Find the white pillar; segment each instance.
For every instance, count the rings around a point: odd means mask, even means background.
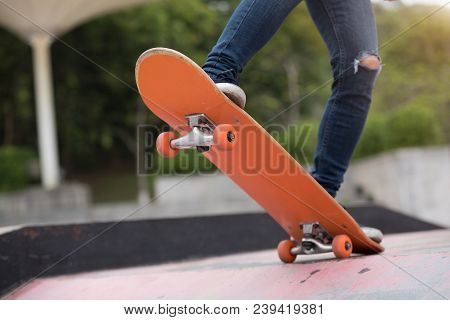
[[[51,37],[47,34],[43,33],[37,33],[32,36],[30,41],[33,51],[33,64],[35,93],[37,120],[39,155],[42,184],[45,189],[52,189],[58,187],[60,183],[59,163],[54,110],[54,102],[52,82],[52,77],[50,48],[52,41]]]

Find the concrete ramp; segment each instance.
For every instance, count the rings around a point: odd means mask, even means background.
[[[308,257],[303,257],[294,264],[286,265],[279,262],[275,250],[269,250],[151,266],[101,271],[39,279],[35,279],[5,298],[12,299],[441,299],[450,297],[450,230],[440,230],[386,236],[384,243],[387,251],[381,255],[353,257],[345,260],[331,259],[331,254],[325,254],[313,260]]]

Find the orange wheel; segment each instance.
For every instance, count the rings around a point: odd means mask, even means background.
[[[333,238],[332,244],[332,248],[333,252],[336,257],[341,259],[343,258],[347,258],[351,255],[353,248],[351,239],[346,235],[338,235]]]
[[[177,138],[176,134],[171,131],[167,131],[169,132],[164,132],[159,135],[156,141],[156,147],[159,154],[164,157],[169,158],[173,157],[177,155],[179,151],[178,149],[173,149],[170,144],[171,140],[173,140]]]
[[[280,260],[285,263],[293,263],[297,256],[291,253],[291,249],[297,246],[296,242],[292,240],[282,240],[278,245],[277,250]]]
[[[233,148],[236,143],[237,139],[237,135],[236,131],[232,125],[224,124],[222,124],[217,126],[214,130],[213,136],[214,144],[221,150],[229,150]]]

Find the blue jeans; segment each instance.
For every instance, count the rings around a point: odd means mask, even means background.
[[[372,90],[381,63],[377,49],[377,30],[370,0],[306,0],[307,7],[313,20],[328,48],[333,75],[332,91],[325,108],[319,128],[318,141],[314,157],[314,167],[310,173],[334,198],[342,182],[353,152],[361,133],[370,107]],[[238,77],[249,60],[265,45],[278,29],[287,16],[301,0],[242,0],[231,17],[217,43],[209,54],[203,68],[215,83],[224,82],[238,84]],[[364,63],[367,57],[376,58],[375,66]]]

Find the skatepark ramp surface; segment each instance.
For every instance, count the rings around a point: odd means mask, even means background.
[[[279,261],[275,250],[267,250],[149,266],[117,269],[35,279],[3,298],[10,299],[448,299],[450,295],[450,230],[435,230],[410,233],[388,235],[383,242],[387,250],[382,254],[369,256],[356,256],[349,259],[336,260],[329,254],[318,255],[313,258],[306,256],[298,258],[296,263],[287,265]]]

